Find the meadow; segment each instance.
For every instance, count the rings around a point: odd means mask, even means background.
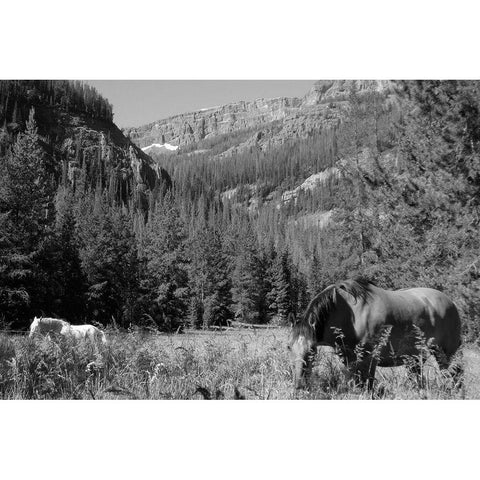
[[[87,343],[73,343],[67,340],[30,339],[26,336],[0,335],[0,396],[4,399],[254,399],[447,399],[480,398],[480,349],[472,344],[463,347],[465,377],[463,386],[456,385],[448,374],[440,372],[434,363],[427,362],[422,377],[412,376],[405,367],[378,368],[374,394],[356,385],[337,357],[327,349],[320,349],[313,371],[311,388],[307,391],[294,391],[287,346],[288,330],[279,328],[264,330],[198,331],[168,335],[142,331],[126,332],[107,331],[108,346],[96,348]]]

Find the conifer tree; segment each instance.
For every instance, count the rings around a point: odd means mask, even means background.
[[[34,117],[34,110],[31,109],[25,132],[19,134],[11,152],[6,158],[4,163],[0,196],[2,211],[9,211],[9,217],[16,227],[15,234],[23,250],[31,251],[38,242],[44,232],[44,227],[52,218],[51,204],[53,200],[54,186],[48,167],[48,160],[40,142]]]
[[[190,256],[189,279],[191,295],[196,296],[192,313],[197,323],[207,327],[211,325],[223,325],[231,318],[231,284],[228,258],[224,250],[222,236],[218,229],[211,225],[206,225],[202,221],[196,231],[192,232],[189,244]]]
[[[247,221],[242,233],[243,235],[238,242],[238,250],[234,264],[234,269],[232,277],[232,294],[235,316],[243,321],[254,323],[263,323],[267,321],[267,313],[265,284],[266,270],[265,265],[261,257],[251,223]]]
[[[272,288],[267,296],[270,300],[269,309],[277,324],[285,324],[288,314],[294,310],[294,285],[292,275],[292,267],[290,263],[290,256],[286,248],[276,256],[271,269],[271,280]]]
[[[81,265],[80,255],[78,245],[73,198],[72,193],[67,189],[60,187],[57,195],[56,208],[57,218],[55,232],[55,239],[56,253],[58,257],[58,265],[54,273],[56,281],[60,286],[60,293],[58,297],[55,301],[56,305],[54,310],[58,311],[59,315],[72,321],[79,321],[85,313],[85,280]]]
[[[316,246],[312,252],[311,262],[309,267],[308,276],[308,294],[312,297],[319,293],[324,287],[322,280],[322,266]]]
[[[186,233],[184,224],[175,205],[171,194],[167,194],[163,201],[158,203],[149,221],[145,235],[145,240],[141,287],[143,294],[142,302],[146,311],[152,316],[159,327],[163,329],[173,329],[185,323],[188,307],[188,264],[185,249]]]
[[[82,267],[88,283],[87,298],[87,308],[93,318],[102,323],[109,323],[114,316],[116,323],[126,326],[135,321],[137,314],[136,310],[139,284],[139,264],[137,254],[137,248],[130,215],[117,208],[110,206],[105,195],[97,193],[92,207],[92,197],[85,200],[86,208],[79,210],[78,217],[80,227],[81,247],[80,254],[82,261]]]
[[[0,248],[0,270],[2,277],[0,297],[4,311],[12,313],[15,318],[23,318],[26,322],[29,316],[35,289],[39,283],[36,277],[39,273],[37,267],[39,250],[42,242],[49,233],[48,229],[52,218],[53,182],[46,155],[40,143],[33,111],[31,110],[25,133],[19,133],[12,150],[4,159],[0,167],[0,212],[3,230],[3,244]]]

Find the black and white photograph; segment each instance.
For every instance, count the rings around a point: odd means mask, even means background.
[[[480,397],[479,296],[480,81],[325,80],[309,81],[136,81],[4,80],[0,82],[1,129],[1,323],[2,399],[25,399],[471,399]],[[111,96],[120,102],[118,117]],[[139,110],[138,98],[149,98]]]
[[[2,6],[2,53],[0,57],[0,393],[2,473],[5,478],[65,479],[148,478],[353,478],[472,478],[475,470],[480,382],[480,72],[476,60],[478,16],[469,2],[341,2],[178,1],[174,2],[65,2],[27,0]]]

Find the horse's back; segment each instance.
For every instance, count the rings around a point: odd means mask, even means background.
[[[402,293],[406,293],[424,302],[429,302],[438,313],[442,314],[446,314],[448,310],[452,307],[456,308],[452,300],[444,293],[438,290],[430,288],[422,287],[414,287],[416,288],[402,289],[395,292]]]
[[[41,317],[39,318],[35,317],[30,327],[30,338],[36,334],[42,335],[44,336],[50,334],[58,334],[62,335],[64,330],[70,326],[70,324],[64,320],[55,318],[45,317]]]
[[[104,332],[95,326],[90,324],[81,325],[73,326],[73,328],[78,334],[79,338],[87,339],[94,343],[100,342],[106,345],[106,338]]]
[[[367,341],[372,341],[383,327],[390,326],[389,345],[395,351],[406,355],[416,353],[416,327],[422,332],[426,340],[434,339],[435,344],[439,347],[449,356],[453,355],[461,343],[461,323],[457,308],[449,297],[442,292],[431,288],[412,288],[397,290],[385,290],[378,287],[371,287],[371,297],[360,307],[359,314],[356,318],[360,323],[356,331],[365,331],[363,339]],[[362,324],[367,325],[361,330]]]
[[[461,343],[461,320],[457,308],[452,300],[444,293],[436,289],[421,287],[404,289],[394,292],[399,296],[405,298],[406,301],[417,304],[419,302],[423,307],[423,311],[418,315],[419,321],[412,321],[418,325],[427,335],[427,337],[434,337],[436,342],[448,355],[452,355],[457,350]]]

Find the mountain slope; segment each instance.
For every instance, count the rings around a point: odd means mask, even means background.
[[[155,144],[168,144],[179,148],[178,152],[191,151],[191,146],[226,135],[238,134],[243,131],[251,133],[238,144],[231,147],[229,151],[222,152],[224,156],[233,155],[253,147],[263,150],[277,146],[290,139],[307,137],[324,128],[337,125],[348,109],[347,96],[354,87],[360,96],[374,91],[390,97],[394,92],[394,83],[389,81],[359,80],[352,81],[337,80],[316,82],[310,91],[302,98],[291,98],[283,97],[268,99],[261,98],[251,102],[242,101],[221,106],[178,115],[136,128],[127,129],[125,132],[133,142],[143,149]],[[205,150],[199,145],[199,150]]]
[[[0,155],[5,153],[14,141],[18,132],[23,131],[30,109],[34,108],[36,122],[43,147],[52,160],[52,172],[58,182],[78,183],[81,179],[85,187],[95,188],[100,184],[106,190],[115,190],[119,200],[126,204],[134,197],[138,205],[147,206],[147,193],[154,191],[159,184],[168,189],[171,185],[171,179],[167,172],[161,168],[144,152],[129,140],[112,121],[111,106],[90,87],[79,82],[57,81],[0,81]]]
[[[64,318],[73,323],[97,322],[104,323],[114,318],[121,324],[134,321],[137,311],[134,307],[139,287],[141,237],[154,205],[168,195],[162,195],[171,185],[170,175],[139,148],[128,140],[113,122],[111,106],[92,88],[79,82],[43,81],[1,81],[0,87],[0,326],[27,327],[34,316],[43,315]]]

